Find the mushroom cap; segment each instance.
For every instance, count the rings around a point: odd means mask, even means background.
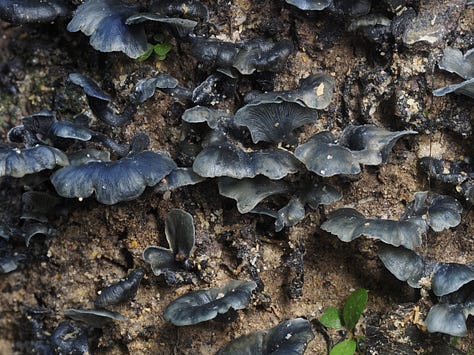
[[[420,218],[413,218],[409,220],[403,220],[399,221],[382,219],[375,219],[367,218],[357,211],[351,208],[341,208],[332,213],[326,222],[321,225],[322,229],[335,235],[342,241],[349,242],[363,235],[380,240],[385,243],[396,246],[403,246],[412,250],[422,245],[422,236],[426,231],[426,223]]]
[[[434,271],[432,279],[432,289],[435,295],[439,296],[443,296],[459,290],[464,285],[470,282],[474,281],[474,265],[470,264],[448,263],[438,263],[438,264]]]
[[[252,179],[246,178],[241,180],[225,177],[220,178],[218,182],[219,192],[221,195],[233,199],[237,201],[237,208],[241,214],[250,212],[264,199],[272,195],[286,193],[291,191],[289,186],[285,181],[279,180],[274,181],[262,176],[258,176]]]
[[[467,335],[467,329],[466,322],[468,315],[474,315],[474,302],[472,301],[465,304],[452,304],[440,303],[433,306],[430,310],[425,321],[425,323],[429,332],[439,332],[451,335],[452,336],[463,336]]]
[[[118,202],[132,200],[141,195],[147,186],[153,186],[158,183],[173,170],[176,166],[175,162],[171,159],[167,153],[146,151],[136,154],[130,155],[116,161],[110,162],[91,162],[87,164],[78,166],[71,166],[60,169],[51,176],[51,181],[60,196],[70,198],[85,198],[90,196],[95,192],[98,201],[105,204],[114,204]]]
[[[253,291],[257,286],[255,282],[249,281],[233,280],[221,288],[213,288],[190,292],[178,298],[169,304],[165,310],[164,315],[165,319],[178,326],[191,325],[213,319],[219,314],[227,313],[231,309],[238,310],[246,308],[249,304],[251,295]]]
[[[21,149],[16,148],[0,147],[0,176],[10,176],[19,178],[28,174],[32,174],[47,169],[53,169],[56,165],[65,166],[69,164],[69,161],[65,153],[54,147],[40,145],[31,148]]]
[[[474,48],[472,48],[463,55],[461,50],[447,46],[444,49],[442,58],[438,65],[440,69],[456,74],[465,79],[470,79],[474,78]]]
[[[323,131],[316,134],[303,144],[298,146],[295,151],[295,156],[305,165],[307,169],[321,176],[326,177],[343,174],[359,174],[361,170],[359,164],[351,151],[347,148],[336,144],[336,139],[333,134],[327,131]]]
[[[125,279],[111,285],[101,290],[100,294],[99,294],[94,303],[96,308],[104,308],[110,305],[113,305],[125,302],[135,297],[136,294],[141,281],[145,273],[143,269],[137,268],[130,273]]]
[[[295,318],[283,322],[272,328],[264,330],[260,330],[249,334],[243,335],[235,339],[217,353],[219,355],[251,355],[255,354],[270,355],[300,355],[304,353],[308,344],[314,337],[310,322],[302,318]]]
[[[285,0],[285,2],[298,8],[299,9],[304,10],[308,10],[312,11],[317,10],[319,11],[324,9],[332,5],[333,0]]]
[[[280,179],[289,174],[298,172],[301,165],[291,152],[281,149],[270,149],[247,152],[230,142],[224,141],[225,142],[214,143],[202,150],[196,158],[193,164],[193,170],[199,175],[205,177],[216,177],[225,176],[238,179],[247,178],[252,178],[260,174],[275,180]]]
[[[291,143],[295,140],[292,134],[293,130],[306,124],[315,123],[318,117],[317,110],[302,106],[296,103],[283,101],[274,103],[264,103],[256,105],[246,105],[237,111],[234,118],[234,122],[238,125],[247,127],[250,131],[253,143],[257,143],[261,141],[277,143],[284,142]]]
[[[74,320],[83,322],[95,328],[101,328],[110,323],[114,321],[125,321],[128,319],[120,313],[103,309],[65,309],[64,314],[68,317]]]
[[[109,52],[120,51],[132,58],[138,58],[146,52],[147,48],[147,40],[143,25],[127,25],[125,20],[138,12],[138,7],[134,5],[118,0],[88,0],[77,8],[72,19],[66,28],[70,32],[82,31],[85,35],[90,36],[90,44],[97,50],[103,52]]]
[[[420,283],[421,279],[429,275],[431,272],[425,263],[424,259],[419,254],[407,249],[403,247],[396,247],[389,245],[382,244],[379,249],[378,255],[384,265],[398,280],[407,282],[412,288],[420,288],[422,287]]]

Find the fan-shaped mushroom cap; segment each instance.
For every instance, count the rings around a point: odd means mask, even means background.
[[[226,285],[220,288],[211,288],[206,290],[192,291],[178,298],[169,304],[165,310],[164,315],[165,319],[178,326],[191,325],[213,319],[219,314],[227,313],[231,309],[238,310],[246,308],[249,304],[251,295],[253,291],[257,286],[255,282],[251,281],[246,281],[232,280]]]

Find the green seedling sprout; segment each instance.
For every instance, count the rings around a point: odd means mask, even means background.
[[[356,352],[357,346],[360,340],[363,340],[363,337],[354,337],[354,330],[365,308],[368,298],[368,291],[362,288],[354,291],[346,300],[342,311],[335,307],[327,307],[319,319],[320,323],[328,328],[335,329],[345,328],[347,333],[347,338],[335,345],[330,351],[330,355],[352,355]]]
[[[167,54],[168,54],[172,47],[171,43],[166,42],[162,35],[156,35],[152,38],[158,43],[154,44],[148,43],[147,46],[147,51],[141,56],[136,59],[136,60],[140,62],[145,61],[150,58],[153,53],[155,53],[157,57],[157,59],[161,61],[166,59]]]

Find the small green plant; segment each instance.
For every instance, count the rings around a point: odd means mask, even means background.
[[[356,290],[347,298],[342,311],[335,307],[327,307],[319,319],[320,323],[328,328],[335,329],[346,328],[346,339],[340,342],[333,347],[330,352],[330,355],[352,355],[356,352],[358,345],[363,338],[364,337],[355,337],[354,332],[355,327],[359,320],[365,308],[368,298],[368,291],[362,288]]]
[[[154,39],[157,43],[153,45],[154,44],[148,43],[147,46],[147,51],[141,56],[136,59],[136,60],[141,62],[147,60],[154,52],[156,55],[158,60],[165,60],[167,55],[171,49],[172,45],[164,40],[163,36],[159,35],[154,35]]]

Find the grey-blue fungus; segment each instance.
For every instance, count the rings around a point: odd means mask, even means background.
[[[315,337],[311,325],[308,320],[301,318],[296,318],[282,322],[274,327],[264,330],[260,330],[249,334],[243,335],[235,339],[217,353],[220,355],[239,355],[243,354],[248,355],[256,354],[267,355],[300,355],[304,354],[308,344]]]
[[[253,143],[257,143],[261,141],[277,143],[283,142],[286,143],[295,143],[296,139],[293,133],[295,129],[307,124],[315,123],[318,117],[317,110],[310,108],[304,107],[294,103],[282,102],[268,103],[246,106],[236,112],[235,119],[236,124],[249,128]]]
[[[91,110],[98,119],[111,126],[122,126],[131,121],[136,111],[136,107],[134,103],[130,104],[120,113],[115,112],[109,105],[112,100],[112,98],[107,94],[91,79],[79,73],[71,73],[69,76],[69,80],[76,85],[81,87],[86,95]]]
[[[176,167],[176,163],[171,159],[167,153],[147,151],[129,155],[117,161],[105,162],[93,161],[83,165],[66,167],[58,170],[51,177],[51,181],[60,196],[68,198],[77,198],[81,199],[86,198],[95,193],[96,198],[100,203],[111,205],[119,202],[132,200],[141,195],[147,186],[155,186]]]
[[[237,204],[237,208],[240,213],[247,213],[252,211],[261,201],[270,196],[278,194],[282,194],[290,192],[291,190],[290,186],[284,181],[280,180],[271,180],[263,176],[256,176],[255,178],[235,179],[227,177],[223,177],[218,180],[219,193],[223,196],[236,200]]]
[[[195,231],[193,218],[188,212],[177,209],[172,209],[167,215],[165,222],[165,234],[169,245],[169,249],[158,246],[150,246],[145,249],[143,253],[143,259],[150,264],[153,272],[157,277],[168,270],[177,270],[180,268],[185,268],[187,261],[194,250],[195,236]]]
[[[46,192],[36,191],[27,191],[22,194],[22,212],[20,218],[24,220],[33,220],[44,223],[48,222],[49,216],[54,215],[58,206],[61,202],[61,199]]]
[[[353,153],[348,148],[336,144],[336,137],[330,132],[324,131],[318,133],[313,136],[306,142],[296,147],[295,156],[305,165],[307,169],[321,176],[326,177],[343,174],[359,174],[361,170],[360,165],[355,158]]]
[[[285,0],[285,2],[296,7],[301,10],[316,11],[324,10],[325,9],[331,5],[333,1],[331,0]]]
[[[184,112],[182,116],[182,120],[189,123],[206,123],[211,129],[215,129],[229,121],[232,120],[233,116],[225,111],[221,110],[214,109],[199,105],[188,109]]]
[[[147,52],[147,40],[143,25],[130,25],[126,24],[127,18],[138,13],[138,6],[118,0],[88,0],[77,8],[72,19],[67,26],[67,30],[71,32],[82,31],[86,36],[90,36],[90,43],[94,49],[103,52],[112,52],[119,51],[124,53],[131,58],[138,58]]]
[[[11,272],[15,270],[21,265],[22,261],[26,260],[27,258],[28,257],[24,254],[17,254],[13,255],[0,257],[0,273],[2,274],[6,274]]]
[[[275,180],[280,179],[289,174],[295,173],[300,170],[300,164],[291,152],[283,149],[272,149],[252,151],[248,152],[238,146],[227,141],[210,144],[200,152],[193,163],[193,170],[199,175],[205,177],[216,177],[225,176],[238,179],[247,178],[252,178],[260,174]]]
[[[64,309],[64,314],[68,317],[76,321],[79,321],[84,323],[95,328],[102,328],[108,325],[114,321],[125,321],[128,319],[118,312],[116,312],[104,309]]]
[[[469,301],[461,304],[455,304],[439,303],[433,306],[430,310],[425,321],[428,331],[432,333],[437,332],[448,334],[455,337],[466,336],[468,332],[466,322],[469,315],[474,315],[474,298]]]
[[[382,242],[396,246],[403,246],[412,250],[422,245],[422,237],[426,231],[426,225],[422,218],[413,218],[409,220],[403,220],[399,221],[383,219],[367,218],[356,210],[351,208],[341,208],[330,214],[328,220],[321,225],[321,229],[335,235],[342,241],[349,242],[364,235],[368,237],[381,240]]]
[[[144,269],[139,268],[132,271],[125,279],[111,285],[101,290],[99,294],[94,303],[96,308],[104,308],[108,306],[122,303],[134,298],[138,290],[141,281],[144,275]]]
[[[462,208],[459,202],[455,199],[449,196],[442,195],[426,192],[417,192],[414,196],[414,200],[407,207],[406,212],[402,215],[398,221],[394,220],[367,218],[357,211],[350,208],[344,208],[337,210],[329,216],[328,220],[321,225],[322,229],[338,236],[339,240],[349,242],[363,235],[378,239],[385,243],[397,246],[403,246],[411,250],[421,246],[422,238],[425,234],[429,226],[435,231],[440,231],[444,229],[457,226],[461,221],[460,215]]]
[[[170,303],[165,310],[164,314],[164,318],[168,321],[177,326],[192,325],[213,319],[220,314],[224,314],[231,310],[240,310],[246,308],[249,304],[252,293],[257,287],[256,283],[252,281],[247,281],[233,280],[221,288],[213,288],[190,292],[178,298]]]
[[[173,31],[178,37],[183,38],[188,36],[193,31],[197,24],[197,22],[192,20],[187,19],[175,18],[164,17],[153,13],[140,13],[138,14],[134,14],[127,18],[125,23],[128,25],[135,25],[140,24],[144,22],[149,21],[165,24],[171,27]]]
[[[444,50],[443,56],[438,65],[442,69],[452,73],[455,73],[466,80],[460,83],[452,84],[432,91],[434,96],[443,96],[450,93],[462,94],[474,98],[474,48],[472,48],[463,55],[460,50],[450,47],[446,47]]]
[[[70,15],[72,8],[68,0],[44,0],[40,1],[36,0],[0,0],[0,18],[1,20],[15,24],[40,23],[50,23],[55,21],[59,17],[66,17]]]
[[[338,141],[334,135],[327,131],[320,132],[316,134],[303,144],[297,147],[295,151],[295,156],[306,165],[309,170],[321,176],[326,177],[342,174],[356,174],[360,173],[360,164],[369,165],[378,165],[382,163],[386,163],[390,152],[397,140],[406,135],[416,134],[418,132],[412,131],[404,131],[392,132],[388,131],[383,128],[372,125],[353,126],[349,125],[343,132]]]
[[[191,168],[187,168],[177,167],[171,171],[169,175],[162,179],[159,184],[157,184],[153,191],[159,192],[163,192],[176,189],[185,186],[194,185],[204,181],[206,178],[199,175],[194,172]]]
[[[18,178],[22,177],[26,175],[36,173],[48,169],[54,169],[57,165],[62,166],[67,166],[69,163],[67,155],[58,149],[48,146],[40,145],[30,148],[21,149],[19,148],[0,147],[0,176],[10,176]]]
[[[340,191],[334,187],[326,184],[318,183],[314,183],[295,192],[287,204],[277,210],[267,207],[263,204],[258,205],[249,212],[253,213],[262,214],[275,218],[275,229],[278,233],[280,231],[285,227],[291,227],[303,220],[306,214],[305,205],[310,206],[313,210],[317,209],[319,205],[327,205],[342,198],[342,195]]]

